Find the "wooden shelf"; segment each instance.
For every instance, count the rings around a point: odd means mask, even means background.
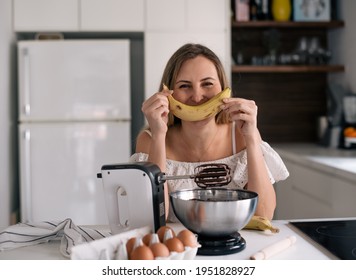
[[[340,65],[318,65],[314,66],[304,65],[277,65],[273,66],[251,65],[232,65],[232,73],[319,73],[340,72],[344,72],[344,66]]]
[[[315,126],[316,121],[320,116],[327,115],[329,94],[328,83],[328,76],[332,73],[345,73],[345,67],[337,62],[330,65],[311,65],[307,64],[301,65],[294,64],[284,65],[252,65],[253,58],[260,58],[262,62],[264,57],[269,54],[271,49],[275,49],[277,57],[283,54],[294,54],[300,46],[301,37],[307,39],[308,48],[312,38],[317,38],[321,48],[328,50],[328,35],[330,31],[339,32],[345,25],[344,20],[296,22],[298,21],[256,21],[238,22],[231,18],[231,55],[236,61],[240,61],[238,56],[242,55],[242,63],[232,65],[231,87],[237,96],[255,101],[259,109],[258,126],[262,136],[267,142],[315,142],[319,140]]]
[[[252,21],[240,22],[232,21],[231,25],[233,29],[234,28],[325,28],[327,29],[344,27],[344,21],[334,20],[333,21],[311,22],[303,22],[287,21],[283,22],[273,21]]]

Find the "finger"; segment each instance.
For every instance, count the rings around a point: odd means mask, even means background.
[[[164,106],[162,106],[157,108],[153,111],[154,115],[155,116],[156,116],[160,118],[163,117],[167,116],[169,112],[168,108]]]
[[[144,112],[145,115],[148,120],[160,120],[161,118],[169,113],[169,110],[165,107],[161,106],[163,107],[158,107],[154,109],[149,110]]]
[[[239,104],[241,105],[246,104],[248,106],[252,106],[250,107],[256,106],[256,104],[254,100],[250,100],[241,98],[226,98],[222,100],[224,104],[221,106],[224,106],[226,108],[230,107],[234,105]]]
[[[169,111],[169,104],[168,99],[157,99],[150,103],[147,103],[143,104],[142,109],[143,112],[146,113],[150,113],[154,112],[159,109],[163,109],[162,108],[167,111]]]
[[[242,102],[234,100],[236,101],[234,102],[227,103],[221,106],[223,110],[224,110],[228,113],[237,112],[241,112],[254,115],[257,115],[257,107],[254,101],[247,101],[245,100]]]
[[[252,115],[250,115],[242,112],[234,112],[230,114],[229,115],[231,120],[235,121],[239,120],[240,121],[249,122],[254,118],[250,116]]]
[[[229,98],[224,98],[222,101],[227,104],[228,103],[235,102],[239,102],[250,101],[247,99],[235,97],[231,97]]]
[[[256,116],[256,111],[255,107],[252,107],[245,104],[234,104],[236,105],[231,105],[231,106],[224,109],[227,114],[236,114],[240,113],[254,116],[255,114]]]
[[[168,87],[168,86],[163,83],[163,88],[162,93],[164,93],[173,94],[173,90],[170,90]]]
[[[142,104],[142,109],[143,111],[148,109],[152,107],[155,108],[162,106],[166,106],[168,109],[169,103],[168,98],[165,96],[159,93],[158,93],[153,96],[147,100]]]

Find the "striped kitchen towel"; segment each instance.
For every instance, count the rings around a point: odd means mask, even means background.
[[[71,219],[68,218],[60,222],[49,222],[49,221],[34,223],[19,223],[9,227],[0,233],[0,251],[38,244],[54,240],[61,239],[60,250],[61,254],[68,258],[70,258],[71,248],[79,244],[110,236],[110,232],[101,231],[85,227],[78,226],[73,223]]]

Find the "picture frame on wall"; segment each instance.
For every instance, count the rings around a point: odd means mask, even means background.
[[[331,7],[330,9],[331,4],[331,0],[294,0],[293,3],[293,11],[294,21],[330,21],[331,19]]]

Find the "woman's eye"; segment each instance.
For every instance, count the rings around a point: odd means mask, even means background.
[[[211,82],[207,82],[202,85],[205,87],[209,87],[213,86],[213,83]]]
[[[180,89],[189,88],[189,85],[187,84],[183,84],[179,86]]]

